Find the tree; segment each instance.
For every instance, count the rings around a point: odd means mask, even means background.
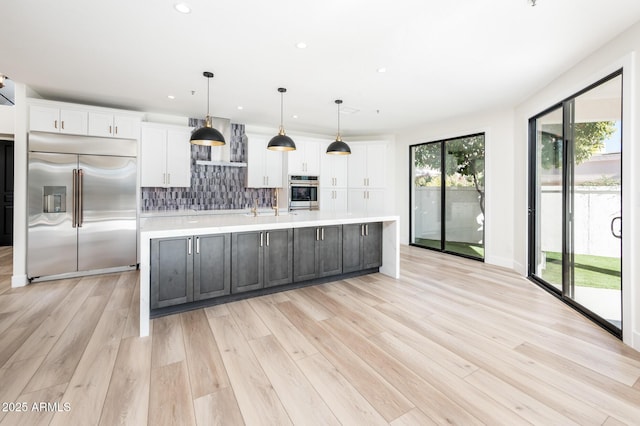
[[[614,121],[600,121],[598,122],[583,122],[575,124],[573,130],[575,160],[576,164],[580,164],[586,161],[594,154],[600,151],[604,148],[604,142],[612,136],[616,130]],[[561,124],[544,125],[541,134],[541,150],[540,155],[542,169],[561,168],[563,152],[562,151],[563,133]]]
[[[446,176],[458,175],[469,179],[467,181],[469,186],[473,185],[478,193],[478,199],[481,211],[484,217],[485,200],[484,173],[484,134],[456,139],[448,140],[442,144],[438,143],[434,144],[427,144],[417,147],[414,154],[415,168],[428,168],[434,170],[441,170],[441,162],[440,147],[444,145],[446,152],[445,168],[441,172]],[[458,180],[455,185],[465,185]]]

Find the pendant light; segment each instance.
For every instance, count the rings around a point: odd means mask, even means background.
[[[327,149],[326,154],[335,155],[348,155],[352,153],[348,145],[342,140],[340,132],[340,104],[342,104],[342,100],[335,100],[335,102],[338,106],[338,130],[336,140],[329,145]]]
[[[217,130],[212,127],[211,120],[212,118],[209,113],[209,83],[214,74],[205,70],[202,75],[207,78],[207,114],[205,120],[205,125],[192,133],[190,140],[191,144],[207,146],[221,146],[226,144],[225,140],[222,134]]]
[[[278,92],[280,92],[281,96],[281,121],[279,129],[279,133],[270,140],[268,144],[267,149],[275,151],[288,151],[297,150],[294,142],[290,137],[286,136],[285,131],[283,125],[283,94],[286,93],[286,88],[278,88]]]

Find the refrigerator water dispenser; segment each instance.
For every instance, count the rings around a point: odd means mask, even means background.
[[[66,186],[44,186],[43,189],[44,196],[43,211],[45,213],[66,213]]]

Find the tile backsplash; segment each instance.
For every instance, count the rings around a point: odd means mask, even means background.
[[[270,207],[273,194],[273,189],[257,189],[245,187],[247,167],[196,165],[196,160],[209,160],[211,156],[210,150],[215,148],[191,145],[191,187],[160,188],[156,187],[141,187],[141,208],[143,212],[179,210],[183,209],[204,210],[226,210],[252,208],[256,199],[259,208]],[[244,125],[232,123],[230,141],[228,141],[230,153],[230,161],[235,162],[247,162],[247,146]],[[204,126],[204,120],[190,119],[189,125],[195,127]]]

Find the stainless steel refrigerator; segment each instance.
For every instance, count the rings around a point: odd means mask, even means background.
[[[32,132],[29,135],[27,276],[31,279],[47,279],[136,268],[137,263],[137,227],[136,166],[137,140],[85,137]]]

